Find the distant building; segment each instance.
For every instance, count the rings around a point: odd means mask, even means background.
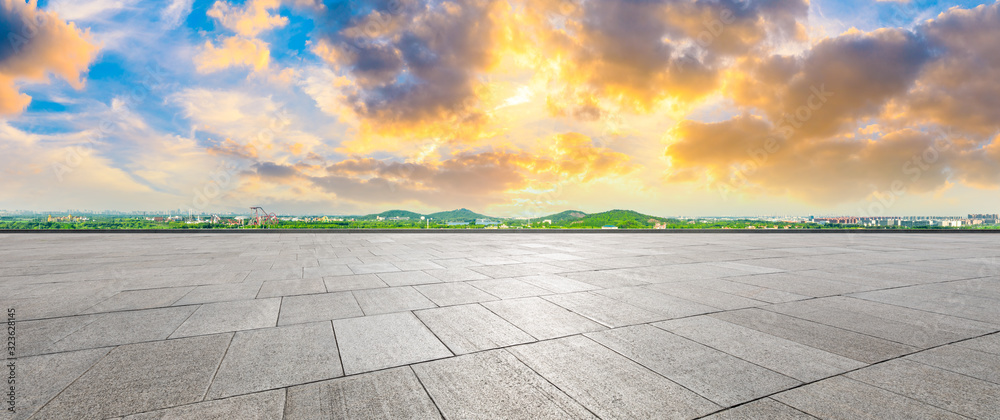
[[[488,226],[493,225],[500,225],[500,222],[488,219],[476,219],[475,224],[480,225]]]
[[[613,225],[606,225],[602,226],[602,229],[618,229],[618,227]]]

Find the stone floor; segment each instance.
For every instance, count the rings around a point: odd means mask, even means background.
[[[1000,236],[955,234],[641,234],[619,232],[604,234],[0,234],[0,304],[16,310],[16,413],[2,418],[255,419],[369,418],[649,418],[998,419],[1000,409]]]

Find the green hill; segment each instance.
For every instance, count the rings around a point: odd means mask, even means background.
[[[423,215],[415,212],[403,210],[390,210],[381,213],[375,214],[371,214],[361,217],[364,219],[374,219],[378,216],[386,218],[399,217],[407,217],[411,220],[419,220]]]
[[[558,225],[575,228],[599,228],[606,225],[616,226],[620,228],[651,228],[658,222],[663,222],[669,219],[647,215],[631,210],[612,210],[599,213],[589,214],[576,220],[566,219],[560,222],[553,221],[553,225]]]
[[[568,210],[562,212],[542,217],[536,218],[539,220],[550,220],[554,223],[558,223],[566,221],[576,221],[581,219],[587,216],[587,213],[581,211],[573,210]]]
[[[462,209],[434,213],[426,215],[436,221],[467,221],[471,222],[477,219],[493,219],[493,218],[474,212],[464,208],[460,208]]]

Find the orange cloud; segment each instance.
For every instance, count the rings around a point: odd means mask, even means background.
[[[206,15],[215,19],[224,27],[244,37],[249,38],[255,37],[261,32],[286,26],[288,22],[287,18],[277,15],[272,15],[269,11],[279,8],[281,4],[281,0],[249,0],[241,7],[237,7],[224,0],[220,0],[213,4]]]
[[[45,82],[48,74],[57,74],[78,90],[85,85],[80,73],[85,72],[97,55],[99,47],[92,42],[89,30],[81,30],[72,23],[63,22],[55,13],[38,10],[36,1],[0,0],[0,27],[9,29],[0,45],[0,114],[17,114],[23,111],[30,102],[30,96],[18,92],[16,80],[24,79]]]
[[[267,44],[257,39],[246,39],[236,36],[224,38],[217,48],[210,40],[206,42],[202,51],[195,59],[198,72],[207,73],[224,69],[233,66],[250,66],[256,71],[261,71],[268,67],[270,60],[270,53]]]

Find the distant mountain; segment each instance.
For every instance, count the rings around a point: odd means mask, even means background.
[[[550,220],[554,223],[557,223],[565,221],[576,221],[583,218],[587,216],[587,213],[581,211],[575,210],[569,210],[550,215],[537,218],[539,220]]]
[[[377,216],[386,218],[399,217],[407,217],[412,220],[419,220],[423,215],[415,212],[403,210],[390,210],[381,213],[375,214],[370,214],[362,217],[365,219],[376,219]]]
[[[460,208],[462,209],[433,213],[426,216],[437,221],[473,221],[476,219],[492,219],[494,218],[474,212],[464,208]]]

